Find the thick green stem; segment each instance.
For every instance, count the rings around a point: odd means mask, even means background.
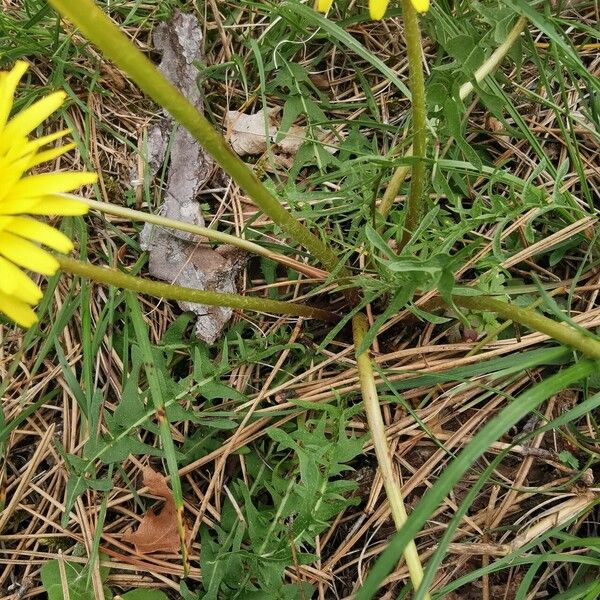
[[[408,519],[402,496],[401,489],[394,472],[379,402],[371,360],[368,349],[356,357],[359,377],[364,406],[379,468],[395,525],[398,531],[404,526]],[[411,540],[404,549],[404,556],[414,589],[418,589],[423,578],[423,569],[414,540]],[[353,319],[353,336],[355,348],[360,348],[369,326],[368,320],[362,313],[358,313]],[[424,598],[429,599],[429,594],[425,593]]]
[[[426,154],[427,134],[425,85],[422,54],[422,41],[417,12],[410,0],[402,0],[402,5],[409,71],[409,84],[411,95],[413,133],[412,152],[413,161],[411,172],[411,183],[405,213],[404,232],[400,246],[400,250],[407,244],[418,224],[422,211],[422,205],[426,168],[425,158]]]
[[[329,322],[335,322],[339,320],[335,314],[325,310],[305,305],[275,300],[185,288],[170,284],[148,280],[130,275],[116,269],[105,267],[99,267],[86,262],[81,262],[65,256],[55,255],[60,265],[61,270],[75,274],[100,283],[134,291],[139,294],[145,294],[165,299],[184,301],[211,306],[227,307],[237,309],[313,318]]]
[[[476,83],[480,83],[484,79],[495,71],[512,46],[524,30],[527,23],[527,19],[521,16],[516,22],[504,41],[475,72],[473,78]],[[385,220],[387,217],[402,185],[410,171],[410,167],[406,165],[401,165],[395,171],[385,191],[379,206],[378,210]],[[459,91],[459,96],[463,101],[474,89],[474,84],[470,81],[463,84]],[[410,157],[414,154],[412,145],[404,154],[405,157]]]
[[[559,323],[540,314],[533,310],[516,306],[497,299],[485,296],[453,296],[454,302],[459,306],[475,310],[492,312],[518,323],[525,325],[531,329],[547,335],[565,345],[578,350],[588,357],[595,359],[600,359],[600,341],[579,331],[566,323]]]
[[[265,213],[287,234],[304,247],[331,272],[338,268],[339,259],[329,246],[315,236],[301,223],[285,210],[279,202],[258,179],[254,173],[231,149],[222,135],[214,129],[208,121],[179,91],[171,82],[166,79],[149,59],[137,49],[110,19],[90,0],[49,0],[50,4],[61,14],[75,24],[85,36],[102,50],[103,54],[128,74],[140,88],[184,126],[258,206]]]

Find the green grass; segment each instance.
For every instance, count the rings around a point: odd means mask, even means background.
[[[206,17],[206,65],[198,65],[207,119],[221,128],[226,110],[258,111],[277,104],[286,124],[305,124],[309,138],[287,170],[270,155],[247,159],[276,197],[347,262],[375,321],[363,345],[374,347],[376,381],[396,468],[400,471],[410,514],[407,527],[395,536],[379,481],[357,381],[355,353],[348,325],[332,328],[315,322],[238,313],[213,347],[194,339],[191,318],[172,305],[66,276],[50,280],[38,312],[41,322],[26,333],[1,325],[4,471],[9,500],[23,473],[21,466],[51,422],[60,428],[43,466],[2,533],[0,589],[31,576],[30,597],[42,597],[50,585],[61,599],[58,545],[49,534],[61,534],[71,597],[93,598],[93,579],[109,596],[154,585],[174,599],[374,597],[380,584],[389,596],[408,597],[411,588],[399,557],[408,540],[415,538],[433,598],[509,590],[510,597],[594,598],[598,591],[598,508],[586,476],[598,473],[598,384],[595,364],[512,323],[498,334],[504,320],[488,312],[439,310],[423,301],[428,292],[448,297],[456,282],[527,307],[536,301],[545,316],[574,322],[596,334],[597,242],[591,229],[540,246],[524,261],[506,268],[506,260],[598,211],[599,86],[590,45],[598,42],[591,1],[572,8],[515,0],[434,4],[422,23],[427,38],[429,142],[428,212],[400,256],[391,251],[401,243],[406,182],[387,220],[374,218],[374,206],[410,143],[410,113],[399,7],[392,6],[385,24],[370,24],[363,6],[339,0],[327,20],[301,2],[219,2],[219,19],[210,3],[122,0],[98,3],[140,43],[149,44],[152,30],[178,7]],[[48,89],[66,89],[70,103],[50,127],[70,126],[81,152],[62,167],[102,169],[104,181],[95,190],[96,199],[157,212],[164,173],[145,181],[138,197],[129,182],[148,126],[159,112],[128,83],[121,89],[92,47],[66,29],[43,1],[6,2],[0,15],[0,66],[23,56],[34,65],[16,107],[26,106]],[[188,577],[179,556],[139,556],[119,538],[153,502],[138,493],[140,466],[148,464],[170,476],[172,489],[193,536]],[[145,273],[147,257],[139,249],[139,224],[97,214],[62,225],[91,261]],[[292,301],[299,295],[337,311],[343,303],[335,281],[303,282],[303,277],[262,257],[248,262],[246,288],[271,299]],[[223,191],[203,193],[201,199],[207,222],[219,213],[217,227],[289,255],[307,258],[276,226],[251,214],[235,189],[220,213]],[[459,88],[501,42],[519,14],[530,18],[529,28],[499,69],[464,103],[456,99]],[[501,554],[467,553],[470,546],[508,544],[563,500],[587,494],[591,499],[583,512],[550,526],[523,545]],[[524,459],[520,450],[541,439],[524,484],[515,483]],[[487,530],[486,521],[513,489],[517,494],[498,526]],[[475,343],[463,334],[470,327],[491,335],[488,344],[469,357]],[[316,133],[325,128],[338,152],[330,155]],[[228,188],[217,177],[208,189]],[[342,309],[345,324],[353,311]]]

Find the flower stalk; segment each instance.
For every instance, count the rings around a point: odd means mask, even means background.
[[[492,312],[510,320],[524,325],[535,331],[545,334],[564,345],[578,350],[588,357],[600,360],[600,341],[590,335],[586,335],[571,325],[554,321],[531,309],[521,307],[487,296],[452,296],[456,305],[473,310]]]
[[[330,272],[338,270],[339,256],[325,243],[317,237],[303,224],[291,215],[267,189],[248,166],[233,152],[225,139],[209,122],[152,63],[91,0],[49,0],[50,4],[63,16],[67,18],[112,61],[120,68],[151,98],[170,113],[175,120],[187,129],[216,161],[249,196],[262,211],[266,214],[288,235],[305,248]],[[343,268],[342,275],[349,275]]]
[[[521,16],[516,22],[504,41],[496,49],[482,64],[475,72],[473,78],[476,83],[479,83],[494,72],[508,53],[510,49],[523,32],[527,24],[527,19]],[[395,201],[401,186],[410,172],[412,167],[405,165],[401,165],[395,171],[382,197],[378,210],[384,219],[386,219]],[[459,90],[459,96],[461,100],[465,100],[474,89],[474,84],[470,81],[463,84]],[[404,154],[407,158],[413,156],[413,147],[412,144]]]
[[[425,85],[422,54],[422,41],[417,12],[411,0],[402,0],[402,5],[409,71],[409,84],[411,96],[413,135],[412,150],[413,161],[411,172],[411,183],[407,202],[403,236],[400,245],[400,250],[407,244],[418,224],[422,211],[422,206],[426,169],[425,163],[427,138],[426,105]]]
[[[134,221],[144,222],[163,227],[185,232],[204,237],[210,240],[237,247],[249,253],[264,257],[309,276],[323,279],[327,278],[327,272],[282,254],[273,251],[263,247],[258,244],[242,238],[213,229],[145,212],[132,209],[118,205],[84,198],[77,198],[78,201],[99,212],[121,217]]]
[[[397,530],[401,529],[407,521],[408,517],[403,500],[400,486],[394,471],[379,402],[371,360],[368,349],[356,357],[362,396],[368,423],[380,472],[390,507],[391,514]],[[423,579],[423,570],[414,539],[406,545],[403,553],[414,589],[418,589]],[[355,348],[359,348],[369,327],[368,320],[364,314],[360,313],[353,318],[353,337]],[[430,600],[429,594],[425,592],[424,599]]]
[[[332,312],[307,305],[261,298],[245,296],[186,288],[166,283],[158,282],[134,276],[113,268],[101,267],[67,257],[55,255],[61,270],[84,277],[95,282],[133,291],[139,294],[145,294],[165,299],[183,301],[212,306],[226,307],[236,309],[312,318],[328,322],[338,322],[338,317]]]

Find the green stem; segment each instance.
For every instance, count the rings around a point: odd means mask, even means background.
[[[426,165],[425,160],[426,154],[427,134],[425,85],[422,54],[422,41],[417,12],[410,0],[402,0],[402,5],[409,71],[409,84],[411,95],[413,133],[412,154],[414,161],[411,172],[411,183],[407,203],[403,237],[400,246],[400,250],[407,244],[418,224],[422,211],[422,204]]]
[[[168,111],[180,124],[184,126],[218,163],[248,195],[262,211],[268,215],[286,233],[305,248],[330,271],[338,269],[339,256],[326,244],[315,236],[301,223],[285,210],[279,202],[258,179],[254,173],[232,150],[222,135],[213,128],[209,122],[154,65],[145,55],[141,53],[109,18],[90,0],[49,0],[50,4],[62,15],[74,23],[88,39],[101,49],[103,54],[129,75],[134,82],[157,103]]]
[[[208,239],[237,247],[251,253],[262,256],[310,276],[320,276],[326,278],[327,273],[292,258],[265,248],[253,242],[225,233],[212,229],[132,209],[109,203],[97,201],[67,194],[61,196],[70,197],[100,212],[122,217],[135,221],[139,221],[190,233],[208,238]]]
[[[508,319],[498,327],[491,331],[468,352],[466,356],[469,357],[476,354],[484,347],[491,342],[497,339],[499,335],[513,324],[512,320]],[[538,307],[544,303],[544,298],[540,297],[525,308],[529,310],[532,310]],[[566,289],[561,287],[556,289],[548,295],[551,297],[560,293]]]
[[[368,349],[356,357],[363,402],[379,468],[395,525],[398,531],[402,529],[408,519],[402,496],[401,489],[394,472],[379,402],[371,360]],[[414,589],[418,589],[423,578],[423,569],[414,540],[411,540],[404,549],[404,556]],[[353,336],[355,348],[360,348],[369,326],[368,321],[364,314],[358,313],[353,319]],[[425,593],[424,598],[429,599],[429,594]]]
[[[512,46],[520,36],[527,24],[527,18],[521,16],[516,22],[504,41],[474,73],[474,79],[476,83],[479,83],[489,75],[496,70]],[[459,90],[459,96],[463,101],[474,89],[474,84],[470,81],[463,84]]]
[[[395,201],[401,187],[410,172],[411,167],[408,165],[400,165],[395,170],[385,190],[378,208],[378,211],[383,217],[382,221],[385,221]],[[413,148],[412,144],[404,154],[403,157],[409,158],[413,156]]]
[[[547,335],[565,345],[580,351],[585,355],[594,359],[600,359],[600,341],[591,336],[587,336],[568,324],[554,321],[530,309],[519,307],[491,297],[485,296],[468,297],[464,296],[453,296],[454,302],[458,305],[469,309],[492,312],[511,320],[522,324],[534,330]]]
[[[170,284],[153,281],[133,276],[113,268],[101,267],[60,255],[54,255],[60,265],[61,270],[101,283],[165,299],[184,301],[211,306],[229,307],[235,309],[248,310],[313,318],[329,322],[335,322],[339,320],[337,316],[329,311],[305,305],[281,301],[223,293],[185,288]]]
[[[139,221],[152,224],[163,227],[198,235],[220,243],[229,244],[251,253],[271,258],[272,253],[259,245],[247,240],[216,230],[157,215],[120,206],[112,203],[102,202],[80,197],[74,197],[77,201],[85,204],[91,208],[100,212],[126,218],[133,221]],[[68,197],[71,195],[64,195]]]
[[[515,24],[503,42],[474,73],[474,79],[477,84],[494,72],[515,42],[520,36],[527,24],[527,19],[521,16]],[[402,185],[410,171],[410,167],[406,165],[401,165],[395,171],[385,191],[378,209],[384,219],[387,217]],[[470,81],[463,84],[459,90],[459,96],[463,101],[474,89],[474,85]],[[410,157],[414,154],[412,145],[404,154],[405,157]]]

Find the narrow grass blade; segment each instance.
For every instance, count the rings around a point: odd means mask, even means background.
[[[155,366],[147,330],[137,298],[134,294],[126,292],[126,302],[138,345],[141,353],[143,366],[145,371],[150,392],[159,425],[160,434],[172,488],[177,514],[177,526],[180,539],[184,573],[189,573],[189,561],[183,512],[184,508],[182,489],[178,471],[175,447],[166,413],[165,401]]]
[[[484,453],[489,446],[511,427],[550,396],[593,373],[598,367],[598,362],[586,360],[573,365],[550,377],[523,393],[512,403],[504,409],[484,427],[442,473],[434,485],[423,497],[400,532],[398,532],[375,564],[361,589],[356,596],[357,600],[367,600],[373,598],[382,582],[396,564],[405,547],[416,535],[430,516],[473,463]]]
[[[280,13],[289,20],[289,14],[297,15],[310,22],[315,26],[320,28],[347,48],[369,63],[384,75],[392,83],[410,100],[411,95],[409,90],[405,84],[399,79],[394,70],[389,67],[380,59],[366,49],[353,37],[338,25],[324,16],[318,13],[308,6],[289,2],[284,2],[279,9]]]

